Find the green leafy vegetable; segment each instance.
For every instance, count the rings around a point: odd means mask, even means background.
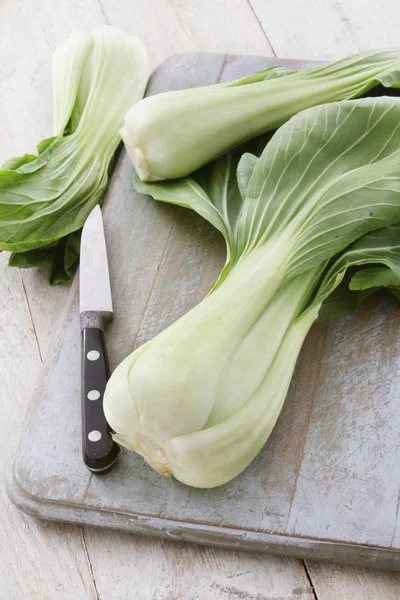
[[[9,266],[24,268],[28,268],[46,264],[50,265],[49,282],[53,285],[70,282],[73,276],[79,260],[81,229],[62,238],[54,244],[33,250],[22,252],[12,253],[9,259]]]
[[[400,288],[400,223],[371,232],[362,237],[350,246],[332,265],[327,271],[322,287],[344,269],[349,269],[340,285],[324,300],[317,320],[321,321],[343,315],[356,310],[362,301],[369,295],[380,288],[388,288],[397,298]]]
[[[126,116],[121,134],[139,177],[143,180],[153,181],[183,177],[243,142],[278,127],[303,109],[328,102],[358,97],[379,84],[389,88],[400,87],[400,49],[390,49],[360,53],[328,65],[297,72],[288,72],[271,69],[234,82],[166,93],[146,98],[131,109]]]
[[[95,205],[102,202],[107,186],[115,152],[120,142],[119,130],[126,110],[143,96],[149,72],[146,50],[139,40],[113,27],[101,27],[88,34],[80,32],[72,36],[57,48],[53,59],[54,137],[39,143],[37,155],[26,154],[8,161],[0,171],[0,250],[11,251],[10,265],[27,267],[50,262],[50,282],[56,283],[70,280],[78,260],[80,231],[88,215]]]
[[[225,236],[228,260],[212,292],[196,307],[163,332],[128,356],[111,376],[104,399],[104,410],[118,442],[142,455],[159,472],[196,487],[213,487],[227,482],[240,473],[263,447],[281,410],[303,340],[324,305],[347,279],[353,295],[382,285],[400,289],[398,232],[400,217],[400,98],[370,98],[313,107],[292,118],[272,137],[259,158],[251,147],[240,157],[242,149],[234,151],[187,178],[159,183],[145,183],[134,174],[135,189],[162,201],[190,207],[210,221]]]

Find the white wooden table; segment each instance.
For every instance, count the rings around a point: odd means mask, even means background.
[[[12,156],[33,151],[38,140],[51,135],[51,55],[57,44],[74,30],[110,23],[140,36],[147,46],[153,67],[172,54],[188,51],[209,51],[302,58],[335,58],[364,49],[399,45],[400,3],[396,0],[255,0],[44,0],[0,0],[0,163]],[[396,574],[212,548],[205,548],[120,534],[115,532],[38,522],[18,512],[7,499],[4,490],[0,487],[0,600],[77,600],[86,599],[117,600],[265,600],[394,600],[400,598],[400,573]],[[3,472],[7,463],[53,330],[68,291],[67,287],[50,288],[42,270],[21,271],[7,268],[7,255],[0,254],[0,465]]]

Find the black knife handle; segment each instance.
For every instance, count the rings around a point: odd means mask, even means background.
[[[101,329],[96,328],[83,328],[82,333],[82,448],[84,462],[90,471],[97,472],[103,472],[109,469],[118,457],[119,447],[113,440],[110,434],[111,430],[105,418],[103,407],[103,397],[109,374],[108,363]]]

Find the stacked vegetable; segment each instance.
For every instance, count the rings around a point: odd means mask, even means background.
[[[190,175],[171,181],[143,181],[185,173],[236,141],[248,137],[248,122],[263,121],[256,133],[267,129],[269,88],[291,89],[292,111],[304,107],[303,86],[294,87],[301,74],[284,74],[278,79],[225,87],[214,86],[198,91],[170,93],[142,101],[128,113],[123,133],[137,168],[133,180],[136,190],[158,200],[192,208],[216,227],[226,239],[227,262],[209,296],[170,327],[132,353],[119,365],[108,384],[104,400],[105,415],[115,432],[116,441],[143,456],[162,475],[173,475],[186,484],[206,488],[225,484],[245,469],[264,445],[280,413],[303,341],[320,312],[328,316],[353,308],[367,294],[380,287],[390,287],[398,296],[400,288],[400,97],[377,97],[336,102],[303,110],[283,125],[269,140],[264,136],[224,155]],[[235,95],[228,91],[262,85],[265,96],[265,116],[243,115],[244,105],[235,113]],[[389,65],[379,81],[398,84],[397,51],[344,60],[345,67],[379,56],[390,56]],[[324,81],[346,96],[347,92],[334,66],[322,68],[320,91]],[[272,94],[270,123],[276,125],[289,115],[282,96],[283,115]],[[357,92],[369,89],[372,79],[357,83]],[[236,132],[227,131],[225,141],[220,139],[229,121]],[[207,114],[216,128],[215,138],[205,119]],[[330,76],[333,72],[337,78],[334,87]],[[310,94],[307,101],[319,100]]]
[[[400,299],[400,97],[380,96],[351,100],[379,85],[395,89],[400,87],[400,49],[386,50],[359,54],[326,66],[296,73],[275,67],[235,82],[164,94],[137,102],[143,95],[148,75],[147,53],[139,41],[110,26],[74,35],[58,48],[54,58],[54,137],[39,143],[37,156],[28,154],[11,160],[0,170],[0,250],[12,251],[10,265],[27,266],[50,262],[52,283],[69,280],[78,259],[80,231],[93,206],[102,202],[121,133],[135,167],[133,182],[136,190],[158,200],[194,209],[224,235],[228,258],[212,291],[198,306],[125,359],[110,378],[104,399],[105,413],[119,443],[141,454],[157,471],[197,487],[214,487],[228,482],[246,468],[264,445],[280,413],[303,341],[316,318],[330,318],[354,309],[371,292],[384,286]],[[266,133],[281,126],[275,134]]]

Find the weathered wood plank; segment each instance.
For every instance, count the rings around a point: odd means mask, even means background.
[[[249,0],[277,56],[290,58],[319,59],[340,58],[350,53],[373,48],[399,46],[397,25],[400,17],[400,5],[393,0],[387,0],[377,3],[372,0],[312,0],[305,3],[294,0],[286,0],[282,2],[266,2],[262,0]]]
[[[399,330],[400,313],[396,301],[389,297],[379,303],[375,298],[365,302],[356,315],[351,315],[327,327],[326,343],[320,354],[321,367],[312,397],[313,403],[310,418],[310,425],[298,474],[298,481],[287,524],[288,531],[297,534],[352,541],[356,537],[362,543],[390,547],[394,534],[400,476],[397,466],[400,460],[398,422],[400,387],[396,378],[397,358],[400,351]],[[310,513],[306,508],[312,505],[314,510]]]
[[[318,600],[397,600],[400,596],[400,573],[392,573],[376,570],[367,570],[349,566],[344,566],[333,564],[325,564],[321,562],[307,561],[307,563]]]
[[[92,9],[92,17],[97,19],[93,12],[95,5],[79,9],[77,2],[53,2],[52,14],[42,23],[40,17],[41,4],[32,2],[17,2],[6,0],[0,4],[0,102],[2,118],[0,122],[0,164],[11,156],[33,151],[38,140],[51,134],[51,86],[50,69],[51,53],[48,42],[48,33],[58,30],[58,40],[80,24],[86,25]],[[64,600],[72,598],[96,600],[97,596],[88,562],[85,543],[78,528],[35,521],[16,510],[7,499],[2,485],[0,495],[0,529],[1,533],[0,554],[0,598],[43,599],[57,597]],[[48,290],[38,298],[36,308],[26,304],[24,282],[18,270],[7,268],[7,255],[1,254],[0,259],[0,360],[1,367],[0,396],[1,431],[0,440],[0,470],[3,474],[20,429],[26,407],[32,393],[32,385],[38,376],[41,366],[40,355],[32,319],[43,310],[44,305],[53,310],[53,302],[47,303]],[[45,339],[48,331],[46,326],[43,330]]]
[[[178,543],[120,534],[117,539],[114,533],[107,531],[101,532],[91,529],[86,538],[93,557],[93,548],[98,549],[94,563],[94,573],[100,598],[114,591],[119,600],[130,600],[135,597],[144,600],[165,600],[169,599],[196,600],[231,600],[235,599],[252,600],[316,600],[300,561],[279,558],[272,556]],[[100,543],[104,551],[99,553]]]
[[[57,598],[68,600],[72,597],[78,599],[95,599],[93,583],[87,562],[85,548],[78,528],[39,522],[23,515],[7,500],[3,484],[0,489],[0,530],[1,534],[0,551],[0,598],[52,598],[57,589]],[[1,432],[0,439],[0,471],[2,476],[10,459],[10,452],[20,431],[27,403],[32,391],[32,383],[38,376],[41,366],[37,345],[19,271],[7,269],[6,255],[0,255],[0,362],[1,366],[0,393]]]
[[[272,54],[271,48],[250,7],[246,0],[230,0],[228,10],[226,3],[221,0],[142,0],[138,2],[115,2],[111,0],[102,0],[104,11],[110,24],[116,25],[140,37],[147,47],[152,65],[156,66],[169,56],[183,52],[230,52],[241,54],[264,55],[268,56]]]

